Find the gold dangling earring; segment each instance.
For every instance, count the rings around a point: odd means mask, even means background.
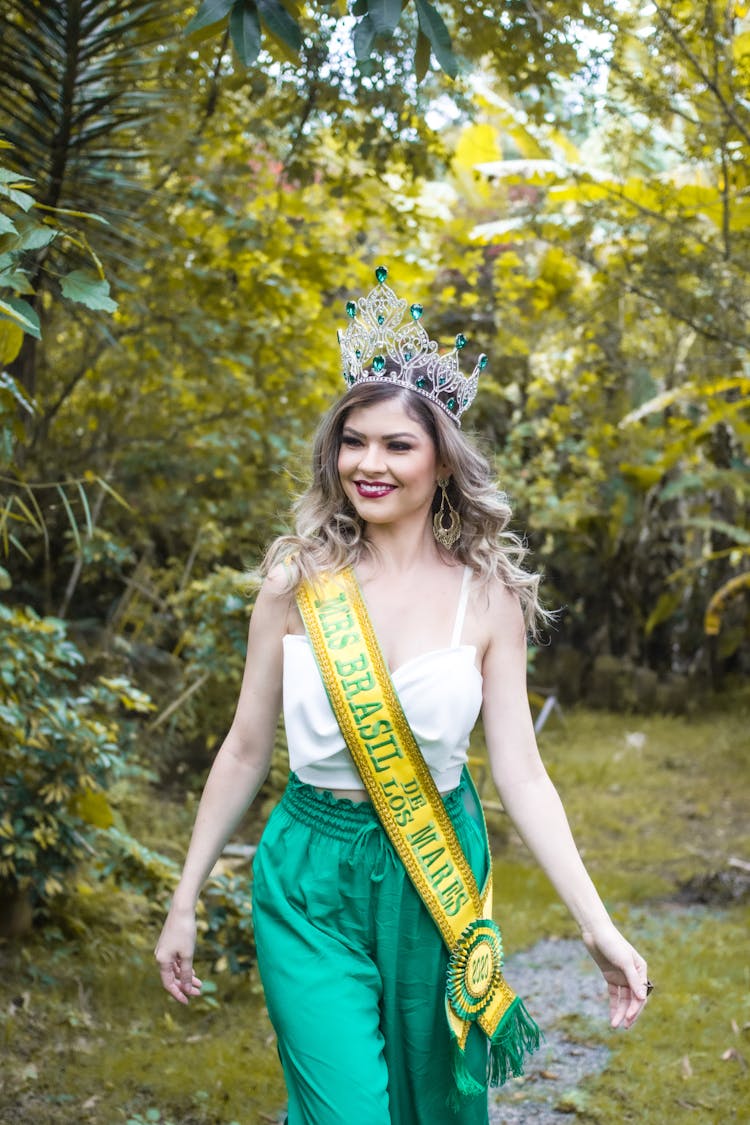
[[[433,531],[436,541],[446,549],[450,549],[459,539],[461,532],[461,520],[460,515],[456,508],[452,505],[447,493],[447,487],[450,478],[439,478],[436,483],[442,491],[440,506],[433,519]],[[448,526],[443,525],[447,516]]]

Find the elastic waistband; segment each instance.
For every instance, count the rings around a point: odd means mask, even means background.
[[[300,781],[295,774],[291,772],[288,784],[279,806],[294,820],[321,831],[326,835],[343,841],[350,840],[369,824],[381,825],[376,810],[370,801],[357,802],[346,798],[337,798],[331,791],[318,789]],[[452,821],[466,812],[463,797],[464,782],[458,788],[441,796],[446,809]]]

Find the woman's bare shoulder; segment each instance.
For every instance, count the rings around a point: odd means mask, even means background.
[[[516,643],[525,643],[526,631],[521,603],[517,593],[499,576],[494,576],[484,580],[475,575],[473,597],[473,608],[485,639],[485,649],[498,644],[505,644],[510,640]]]
[[[290,586],[288,571],[282,562],[273,566],[262,580],[256,594],[253,613],[266,619],[281,619],[286,620],[294,604],[294,593]]]
[[[472,582],[474,603],[492,620],[502,619],[507,622],[515,620],[523,621],[523,614],[520,600],[516,591],[498,574],[485,579],[474,571]]]
[[[290,589],[289,574],[288,569],[285,563],[281,562],[274,565],[268,572],[263,579],[260,590],[264,592],[266,597],[281,597],[292,598],[292,593]]]

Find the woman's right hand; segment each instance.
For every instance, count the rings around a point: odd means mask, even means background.
[[[173,903],[164,925],[155,950],[155,956],[158,963],[162,984],[166,991],[180,1003],[187,1004],[190,998],[200,995],[202,983],[193,971],[193,957],[196,940],[195,910],[176,907]]]

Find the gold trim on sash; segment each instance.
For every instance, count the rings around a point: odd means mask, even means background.
[[[501,1081],[510,1073],[521,1073],[524,1050],[538,1045],[539,1031],[502,975],[502,945],[499,928],[492,919],[491,871],[481,895],[435,784],[405,716],[387,668],[353,571],[349,567],[334,576],[324,575],[299,587],[297,601],[330,703],[367,792],[392,843],[450,951],[447,979],[446,1012],[452,1033],[462,1054],[471,1023],[476,1020],[490,1040],[501,1032],[505,1052],[510,1041],[510,1058],[497,1061],[493,1044],[492,1077]],[[514,1027],[499,1026],[512,1009]]]

